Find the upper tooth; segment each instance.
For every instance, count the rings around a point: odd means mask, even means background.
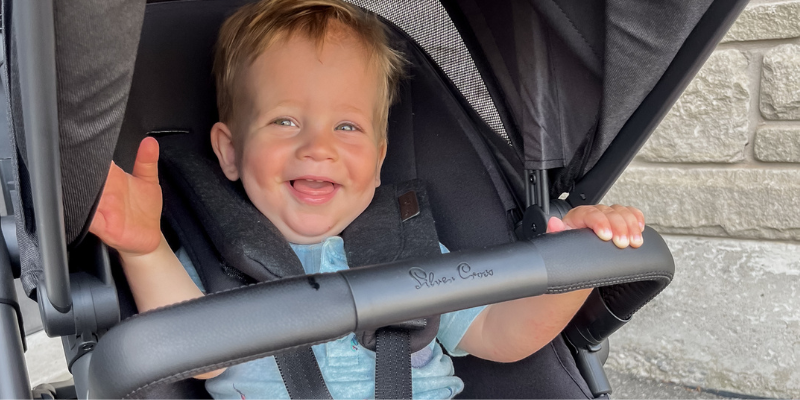
[[[306,181],[310,181],[308,182],[314,181],[310,179],[306,179]]]
[[[321,180],[316,180],[316,182],[324,182]]]

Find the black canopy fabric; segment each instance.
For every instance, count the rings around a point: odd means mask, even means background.
[[[570,190],[573,183],[593,167],[624,124],[655,85],[713,0],[617,0],[595,1],[566,0],[518,1],[475,0],[420,0],[411,8],[406,0],[348,0],[375,11],[402,28],[425,49],[487,125],[487,133],[505,139],[500,164],[510,181],[520,182],[524,169],[553,169],[555,194]],[[107,167],[116,146],[116,158],[122,166],[131,165],[136,143],[117,139],[124,115],[144,12],[144,0],[72,0],[68,2],[55,1],[55,15],[59,124],[66,239],[74,245],[86,230],[107,173]],[[21,256],[24,286],[29,293],[35,287],[41,271],[27,177],[23,131],[15,64],[15,43],[8,5],[14,1],[5,0],[4,25],[6,36],[6,81],[10,96],[10,124],[17,142],[19,195],[15,205]],[[496,145],[496,137],[486,139]],[[471,55],[459,50],[467,47]]]
[[[453,0],[444,2],[460,24],[462,34],[474,36],[471,48],[476,57],[484,57],[488,67],[481,71],[489,81],[495,82],[502,96],[494,100],[504,102],[508,112],[506,124],[513,125],[523,144],[525,169],[548,169],[563,168],[554,179],[556,193],[569,191],[574,181],[593,167],[631,115],[661,77],[689,34],[713,1],[614,0],[598,1],[562,0],[497,2],[492,0]]]

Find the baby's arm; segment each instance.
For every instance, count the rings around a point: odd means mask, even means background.
[[[109,173],[90,231],[119,252],[122,265],[139,311],[143,312],[159,307],[203,296],[168,245],[160,230],[160,223],[162,204],[161,191],[158,180],[158,142],[152,138],[146,138],[142,142],[138,151],[132,174],[128,174],[112,163]]]
[[[477,316],[458,345],[460,349],[478,357],[498,362],[514,362],[527,357],[537,351],[555,338],[566,326],[583,304],[590,293],[592,289],[586,289],[555,295],[545,295],[490,305]],[[553,217],[548,224],[548,232],[556,232],[568,229],[591,228],[603,240],[612,240],[620,249],[630,245],[635,248],[640,247],[643,242],[641,234],[644,228],[644,216],[638,209],[616,205],[611,207],[605,206],[584,206],[573,209],[565,217],[563,222]]]
[[[120,251],[120,256],[124,271],[139,312],[143,312],[164,306],[204,296],[197,287],[169,246],[161,234],[161,241],[155,250],[146,254],[124,254]]]
[[[156,308],[200,297],[202,293],[194,283],[167,243],[160,229],[160,222],[162,206],[162,196],[159,184],[157,167],[159,150],[157,141],[152,138],[145,138],[139,147],[132,175],[126,173],[116,165],[112,163],[90,230],[104,242],[118,251],[125,274],[139,312],[143,312]],[[195,377],[203,379],[214,377],[225,370],[218,370]]]

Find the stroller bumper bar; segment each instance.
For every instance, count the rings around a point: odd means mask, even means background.
[[[613,289],[601,295],[607,304],[604,312],[582,311],[573,323],[579,325],[569,340],[597,344],[619,327],[634,312],[662,290],[671,280],[674,270],[673,260],[662,238],[648,226],[644,233],[644,245],[638,249],[618,249],[613,244],[600,241],[590,230],[579,230],[541,236],[535,239],[483,249],[451,253],[428,259],[419,259],[324,274],[294,277],[218,293],[135,316],[113,328],[100,340],[91,359],[89,389],[90,398],[136,397],[149,386],[181,380],[208,371],[277,353],[288,348],[328,341],[355,331],[377,328],[411,319],[482,305],[549,293],[560,293],[584,288],[605,287]]]

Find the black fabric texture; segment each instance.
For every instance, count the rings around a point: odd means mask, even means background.
[[[269,281],[292,276],[305,275],[303,267],[286,240],[273,224],[252,205],[238,182],[233,184],[223,174],[216,160],[168,146],[161,146],[160,169],[172,185],[186,197],[209,238],[219,253],[223,263],[233,267],[257,281]]]
[[[481,247],[510,242],[512,238],[512,230],[507,221],[507,207],[503,202],[498,191],[509,192],[505,182],[493,180],[498,169],[473,120],[454,95],[446,80],[417,47],[409,46],[405,55],[413,62],[408,74],[414,77],[409,82],[409,97],[401,99],[399,104],[392,109],[391,116],[396,119],[395,112],[405,108],[404,102],[411,103],[411,114],[414,122],[411,131],[390,130],[387,157],[381,174],[383,182],[398,182],[397,176],[407,175],[406,171],[398,171],[395,162],[408,156],[399,152],[407,141],[413,141],[416,178],[425,182],[440,241],[451,250]]]
[[[348,263],[351,268],[379,264],[414,257],[425,257],[434,256],[441,253],[434,221],[430,208],[426,189],[420,181],[415,180],[391,185],[384,185],[376,190],[375,196],[369,207],[341,233],[345,243]],[[418,200],[420,214],[405,221],[401,220],[400,209],[397,199],[402,195],[409,192],[414,192]],[[386,238],[376,243],[374,237]]]
[[[658,2],[641,2],[629,0],[609,0],[586,3],[578,0],[560,0],[501,2],[489,0],[446,0],[445,4],[452,14],[464,15],[457,26],[460,31],[475,38],[466,43],[477,60],[476,64],[488,85],[495,83],[511,115],[503,121],[517,126],[507,130],[518,131],[524,142],[524,149],[516,149],[524,157],[526,169],[555,169],[551,181],[555,193],[569,192],[574,183],[594,166],[625,123],[660,79],[689,34],[713,1],[682,2],[677,0]]]
[[[229,289],[257,282],[256,280],[224,262],[218,250],[211,240],[191,204],[191,200],[187,196],[193,191],[185,188],[186,182],[180,180],[174,184],[166,165],[159,172],[164,202],[163,207],[163,217],[166,224],[162,224],[162,230],[174,234],[176,239],[173,243],[194,244],[183,246],[192,261],[204,286],[208,292],[215,292]],[[180,147],[184,135],[171,135],[159,138],[159,142],[162,147]]]
[[[474,399],[504,398],[509,399],[594,399],[585,381],[581,376],[573,358],[563,338],[559,335],[550,343],[532,355],[516,363],[495,363],[471,356],[454,358],[455,374],[462,378],[466,389],[455,398]]]
[[[524,157],[526,169],[552,169],[566,166],[577,152],[585,134],[594,123],[601,96],[601,67],[602,53],[596,53],[603,39],[595,37],[603,32],[604,24],[597,22],[596,15],[602,15],[602,2],[569,6],[553,1],[531,2],[507,2],[499,3],[488,0],[457,0],[452,8],[458,8],[450,12],[463,14],[465,23],[475,30],[475,39],[469,49],[489,63],[480,71],[491,82],[497,82],[497,87],[510,111],[509,123],[516,125],[511,131],[518,130],[525,144],[516,150]],[[590,16],[577,25],[570,19],[577,16]]]
[[[382,328],[377,331],[375,386],[375,399],[412,399],[411,353],[409,331],[400,329]]]
[[[302,347],[275,354],[275,359],[282,378],[289,394],[290,399],[333,399],[326,386],[315,356],[311,347]]]
[[[66,239],[69,245],[74,245],[87,230],[96,201],[104,183],[125,110],[144,13],[145,0],[78,0],[66,2],[54,2],[54,19],[56,55],[58,121],[60,135],[61,181]],[[6,25],[3,32],[13,32],[5,37],[11,53],[6,56],[11,71],[8,82],[11,107],[9,120],[18,153],[15,177],[20,184],[20,192],[30,192],[26,170],[22,165],[27,162],[16,60],[16,46],[13,26]],[[24,198],[15,200],[17,222],[21,264],[23,271],[22,284],[29,296],[42,275],[30,201]]]

